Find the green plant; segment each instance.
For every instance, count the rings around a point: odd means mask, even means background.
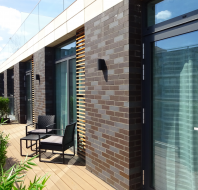
[[[4,133],[2,132],[0,132],[0,166],[3,168],[6,162],[6,158],[7,148],[8,143],[9,135],[4,135]]]
[[[30,185],[26,188],[26,187],[24,184],[24,183],[23,179],[25,175],[24,172],[25,171],[33,168],[30,166],[36,166],[36,164],[32,162],[31,161],[39,155],[35,155],[37,156],[30,158],[32,159],[27,160],[27,155],[23,163],[22,161],[20,162],[22,163],[13,165],[10,169],[4,172],[2,167],[1,166],[1,171],[2,175],[0,177],[0,190],[27,190],[25,189],[32,190],[41,190],[45,187],[45,183],[46,183],[49,177],[46,177],[46,175],[42,176],[44,177],[39,177],[38,179],[35,177],[33,182],[30,181]]]
[[[10,100],[8,98],[0,97],[0,118],[7,118],[7,116],[9,113],[10,112],[9,105]]]

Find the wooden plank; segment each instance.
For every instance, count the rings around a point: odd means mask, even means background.
[[[84,112],[80,112],[76,111],[78,112],[77,113],[86,115],[85,114]]]
[[[76,37],[84,35],[84,31],[78,34],[76,34]]]
[[[86,39],[82,39],[81,41],[76,42],[76,45],[81,43],[86,41],[84,40]]]
[[[77,81],[84,80],[86,79],[84,78],[80,78],[82,79],[76,79]]]
[[[76,70],[85,69],[85,67],[80,67],[82,68],[76,68]]]
[[[75,65],[77,66],[81,66],[86,64],[84,63],[80,63],[80,64]]]
[[[81,47],[85,45],[85,43],[81,44],[77,46],[76,47],[76,48]]]
[[[85,77],[85,75],[81,75],[83,74],[76,76],[77,77]],[[84,80],[85,80],[85,79],[84,78]]]
[[[80,55],[85,53],[85,51],[83,51],[81,52],[76,54],[76,55]]]
[[[77,131],[82,133],[85,134],[85,131],[83,131],[79,129],[77,129]]]
[[[85,107],[85,105],[77,104],[77,106],[81,107]]]
[[[86,138],[86,136],[82,134],[78,133],[79,136]]]
[[[81,56],[75,58],[78,59],[85,57],[85,55],[83,55]]]
[[[76,52],[81,51],[85,49],[85,47],[79,49],[77,49]]]
[[[85,71],[84,71],[75,72],[78,74],[79,73],[85,73]],[[81,76],[80,74],[79,76]]]
[[[85,37],[85,35],[82,36],[76,39],[76,41],[81,39]]]
[[[79,119],[76,120],[80,121],[85,122],[85,120]]]
[[[85,130],[85,128],[78,126],[76,127],[80,129],[82,130]]]
[[[85,116],[82,116],[77,114],[77,117],[81,118],[85,118]]]
[[[85,101],[76,101],[80,103],[85,103]]]
[[[79,140],[85,141],[87,140],[83,138],[79,138]]]
[[[78,122],[76,123],[83,126],[85,126],[85,124]]]
[[[81,60],[76,61],[76,63],[80,62],[85,61],[85,59],[81,59]],[[77,64],[77,66],[78,66],[78,65]]]
[[[77,110],[80,110],[85,111],[85,109],[77,108]]]

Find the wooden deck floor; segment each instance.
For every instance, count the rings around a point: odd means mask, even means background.
[[[38,166],[33,166],[33,170],[28,170],[27,174],[24,180],[25,184],[29,184],[29,181],[34,179],[35,175],[42,176],[47,173],[50,177],[46,183],[47,187],[45,189],[55,190],[57,189],[66,190],[73,189],[78,190],[82,189],[91,190],[95,189],[102,190],[108,190],[106,189],[112,190],[113,188],[104,182],[88,171],[87,171],[84,163],[76,157],[70,158],[72,157],[66,157],[66,164],[59,164],[39,162],[39,160],[37,157],[34,161]],[[8,158],[5,167],[8,168],[15,163],[25,159],[25,157],[20,157],[20,138],[25,136],[25,125],[21,124],[12,124],[0,126],[0,131],[4,131],[6,134],[10,134],[9,138],[9,143],[7,155]],[[30,155],[31,151],[25,148],[25,142],[24,140],[23,149],[23,154],[29,153]],[[59,159],[58,157],[54,159]],[[49,158],[52,159],[54,158]]]

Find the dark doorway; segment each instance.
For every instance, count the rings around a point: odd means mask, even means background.
[[[27,114],[26,112],[27,116],[26,114],[27,123],[32,123],[32,90],[31,75],[31,70],[30,72],[26,72],[26,81],[25,79],[26,83],[26,104]]]

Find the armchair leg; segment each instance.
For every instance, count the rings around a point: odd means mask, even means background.
[[[64,155],[64,149],[63,152],[63,164],[65,164]]]

